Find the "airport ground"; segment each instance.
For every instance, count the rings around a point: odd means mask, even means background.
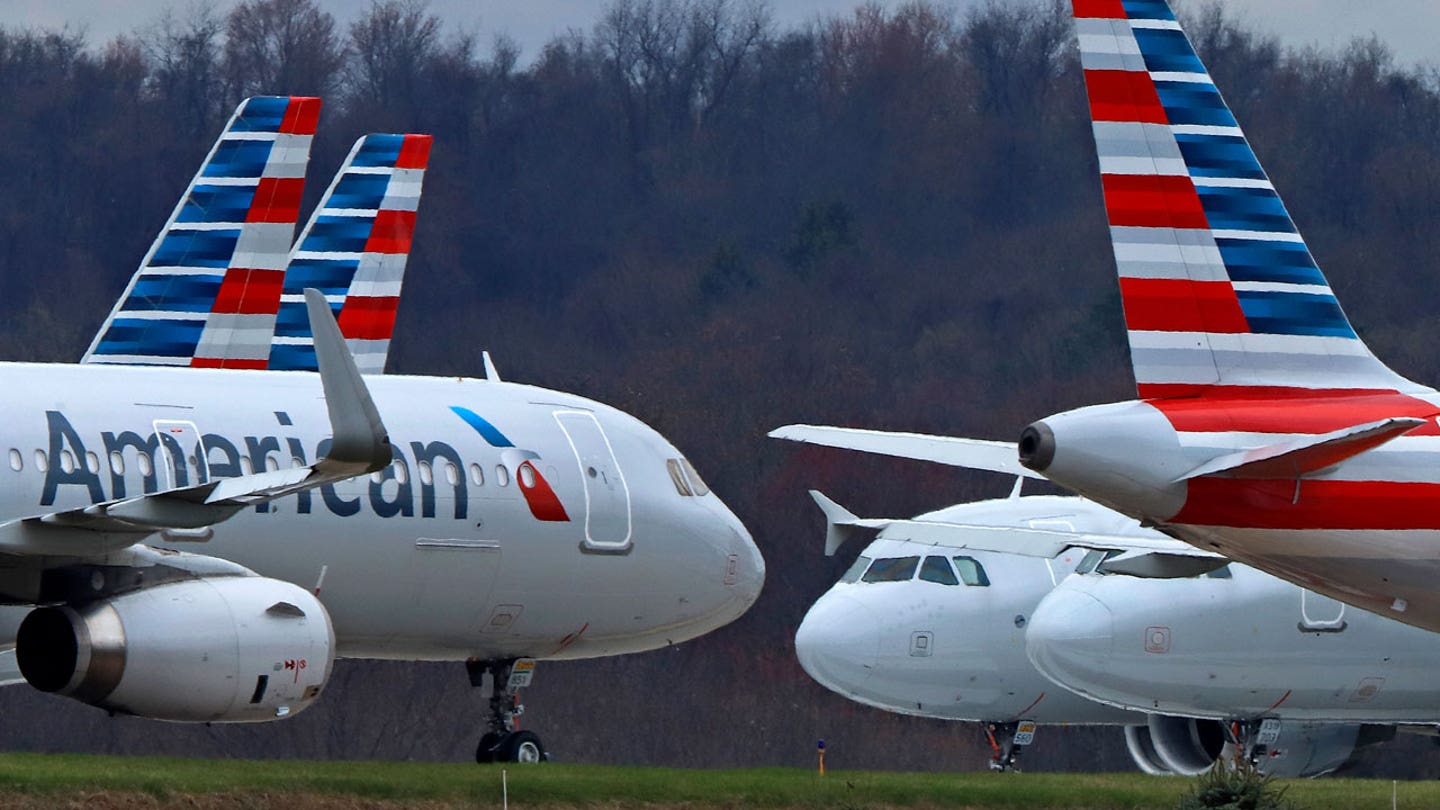
[[[705,810],[712,808],[985,808],[1095,810],[1172,807],[1191,782],[1133,774],[923,773],[832,771],[822,777],[812,770],[780,768],[721,770],[617,767],[555,764],[500,767],[452,763],[322,762],[287,760],[224,760],[76,755],[0,754],[0,808],[84,807],[88,810],[144,808],[243,808],[282,807],[286,810],[340,810],[402,807],[445,808],[501,806],[502,774],[515,808],[627,808]],[[1288,796],[1303,810],[1391,807],[1392,789],[1400,809],[1440,806],[1440,783],[1350,779],[1326,779],[1288,782]]]

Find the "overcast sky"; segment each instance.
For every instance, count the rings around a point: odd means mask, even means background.
[[[1233,11],[1259,28],[1280,35],[1287,46],[1319,45],[1323,48],[1341,47],[1355,37],[1374,34],[1390,46],[1400,61],[1440,65],[1440,1],[1423,0],[1224,0]],[[430,9],[449,23],[477,33],[485,44],[495,32],[509,32],[523,47],[522,61],[528,63],[547,39],[573,28],[589,31],[605,4],[604,0],[430,0]],[[193,0],[0,0],[0,25],[58,27],[67,23],[83,23],[93,42],[103,41],[154,20],[167,8],[183,12]],[[775,21],[785,27],[820,16],[848,12],[860,0],[770,0]],[[370,0],[319,0],[319,4],[345,23],[370,6]],[[222,12],[234,5],[233,0],[213,0],[213,5]],[[962,6],[983,0],[948,0],[948,4]],[[898,5],[900,0],[882,0],[883,5]]]

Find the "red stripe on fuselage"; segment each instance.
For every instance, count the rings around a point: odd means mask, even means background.
[[[1192,180],[1188,176],[1103,174],[1102,179],[1107,215],[1112,226],[1159,227],[1187,229],[1204,229],[1210,226],[1202,204]]]
[[[1189,480],[1187,500],[1183,508],[1168,523],[1237,528],[1297,530],[1440,530],[1440,484],[1430,483],[1300,479],[1298,493],[1295,480],[1263,480],[1232,478],[1201,478]]]
[[[1120,286],[1127,329],[1134,331],[1165,331],[1227,333],[1244,333],[1249,331],[1248,322],[1230,282],[1198,282],[1185,279],[1150,279],[1121,277]]]
[[[1170,123],[1148,72],[1113,70],[1084,70],[1091,113],[1093,121],[1133,122],[1165,124]]]
[[[1316,435],[1393,417],[1413,417],[1431,419],[1440,414],[1440,407],[1424,400],[1394,391],[1306,391],[1294,389],[1230,388],[1216,386],[1199,397],[1146,400],[1164,415],[1176,431],[1191,433],[1222,432],[1231,431],[1280,434],[1278,441],[1286,434]],[[1435,422],[1431,421],[1408,432],[1407,436],[1440,435]]]

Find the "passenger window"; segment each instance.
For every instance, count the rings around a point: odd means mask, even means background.
[[[927,556],[922,564],[919,577],[923,580],[945,585],[958,585],[959,581],[946,558],[939,556]]]
[[[19,450],[13,448],[9,450],[9,461],[11,469],[18,472],[23,469],[23,457]]]
[[[453,487],[459,485],[460,473],[457,467],[451,462],[447,461],[445,464],[445,479],[448,485]]]
[[[685,476],[678,460],[674,459],[667,459],[666,463],[667,469],[673,484],[681,496],[690,496],[694,494],[685,478]]]
[[[48,471],[48,458],[45,452],[41,450],[34,450],[34,458],[36,469],[42,473]]]
[[[505,487],[509,485],[509,471],[504,465],[497,465],[495,471],[495,479],[498,486]]]
[[[418,478],[421,484],[428,487],[433,485],[433,472],[431,464],[425,461],[419,461],[417,464],[417,472]]]
[[[918,556],[910,557],[881,559],[875,560],[862,578],[864,583],[908,581],[913,578],[920,561]]]
[[[536,484],[536,474],[532,465],[525,463],[520,466],[517,471],[517,476],[521,486],[527,489],[533,488]]]
[[[393,465],[394,477],[398,484],[402,486],[406,485],[409,479],[408,468],[403,462],[396,460]]]
[[[965,556],[958,556],[953,558],[956,569],[959,573],[961,581],[968,586],[989,586],[990,582],[981,564],[973,558]]]
[[[855,561],[840,579],[840,583],[853,583],[859,580],[861,576],[871,563],[873,559],[862,555],[858,557]]]
[[[693,466],[687,459],[682,458],[680,461],[695,495],[700,496],[707,495],[710,491]]]
[[[470,471],[471,479],[476,486],[484,486],[484,474],[483,469],[479,464],[473,463],[470,466]]]
[[[75,460],[74,456],[70,450],[66,449],[61,451],[60,456],[60,466],[62,471],[66,473],[72,473],[75,469]]]
[[[154,474],[154,468],[151,456],[147,453],[138,453],[137,460],[137,467],[142,476],[149,478]]]

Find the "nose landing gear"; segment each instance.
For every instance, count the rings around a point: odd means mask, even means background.
[[[476,750],[476,761],[483,764],[497,762],[536,763],[548,760],[548,755],[539,737],[533,732],[519,729],[516,718],[523,713],[523,705],[518,702],[518,690],[531,684],[535,663],[533,659],[488,660],[470,659],[465,663],[472,687],[482,687],[487,673],[491,677],[491,687],[487,731],[481,738]]]
[[[990,770],[1001,771],[1014,770],[1023,748],[1033,741],[1036,726],[1033,721],[1021,721],[1017,722],[992,722],[984,724],[986,739],[992,751],[992,757],[989,763]]]

